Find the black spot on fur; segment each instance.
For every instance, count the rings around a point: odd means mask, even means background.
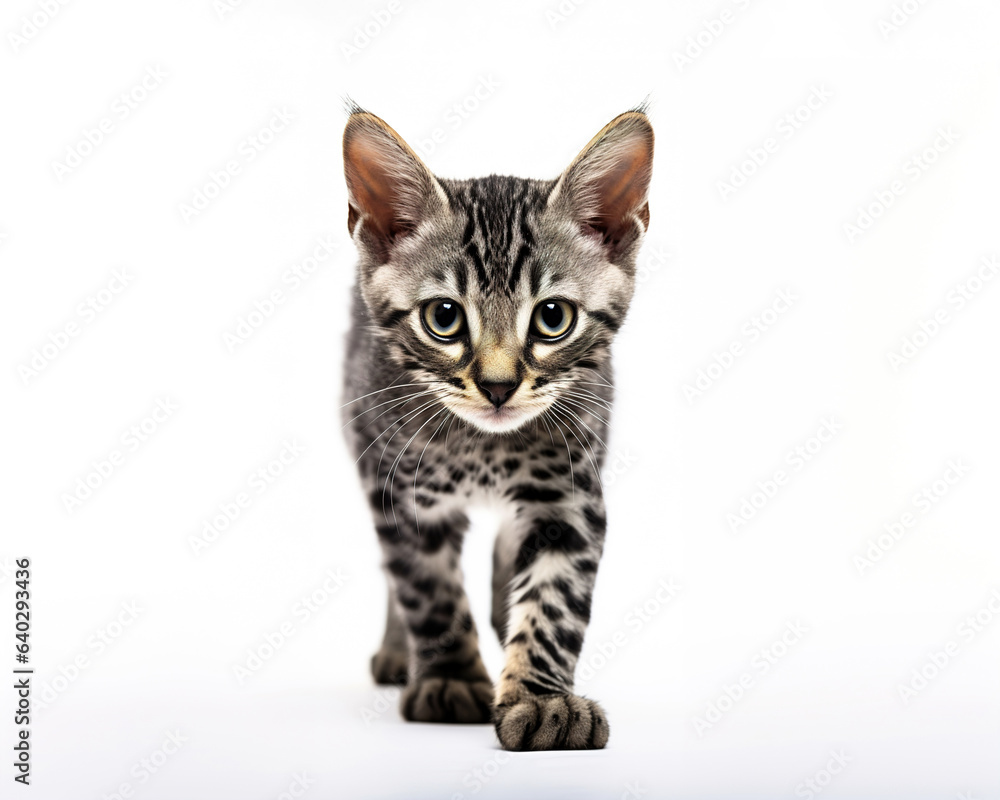
[[[589,597],[578,598],[573,592],[570,586],[565,580],[560,578],[554,582],[555,587],[562,593],[566,601],[567,607],[574,614],[584,621],[589,621],[591,612],[591,602]]]
[[[409,315],[410,311],[409,309],[394,309],[382,318],[381,323],[383,327],[390,328],[394,326]]]
[[[439,551],[446,542],[455,547],[460,545],[460,535],[453,526],[447,523],[421,525],[419,529],[420,537],[420,549],[425,553],[431,554]]]
[[[504,460],[502,465],[510,474],[520,467],[521,463],[520,459],[514,458],[509,458]]]
[[[530,650],[528,651],[529,661],[534,669],[546,676],[553,679],[557,678],[550,664],[542,657]]]
[[[534,631],[533,635],[536,641],[543,646],[554,662],[561,667],[566,667],[566,661],[555,646],[540,629]]]
[[[518,551],[515,561],[515,568],[519,573],[529,567],[541,552],[552,552],[573,553],[585,550],[589,543],[573,526],[559,520],[536,520]]]
[[[453,601],[443,601],[445,602],[437,603],[431,608],[430,613],[450,617],[455,612],[455,605]]]
[[[401,577],[406,577],[410,575],[412,570],[411,565],[401,558],[394,558],[388,562],[387,569],[394,575]]]
[[[590,507],[584,507],[584,513],[585,519],[595,533],[602,534],[606,531],[607,523],[606,517],[598,513]]]
[[[558,626],[555,631],[555,638],[559,645],[574,655],[578,655],[582,647],[582,637],[574,631],[568,630]]]
[[[537,295],[540,289],[542,276],[542,270],[540,262],[537,260],[531,265],[530,276],[530,286],[532,295]]]
[[[541,480],[548,480],[552,477],[552,473],[548,470],[539,468],[531,469],[531,476],[536,479]]]
[[[554,502],[563,498],[564,494],[561,490],[549,489],[528,484],[520,484],[509,489],[507,493],[510,498],[516,501],[537,502]]]
[[[525,592],[514,604],[520,604],[526,602],[539,600],[540,594],[538,587],[533,587]]]
[[[541,607],[544,615],[549,619],[553,621],[559,621],[563,616],[563,612],[558,608],[547,603],[543,603]]]
[[[399,532],[395,526],[385,525],[376,525],[376,532],[379,538],[386,541],[397,541],[399,538]]]
[[[489,286],[489,281],[479,249],[475,242],[469,242],[466,251],[474,263],[475,268],[480,287],[484,292],[488,290]]]
[[[521,273],[524,264],[530,252],[530,246],[526,243],[521,245],[510,273],[508,284],[510,292],[514,291],[520,278]]]
[[[530,680],[522,679],[520,682],[528,691],[537,696],[553,694],[558,693],[555,688],[545,686]]]
[[[449,622],[429,618],[419,625],[410,627],[414,634],[422,638],[432,638],[439,637],[449,629]]]
[[[588,316],[603,324],[613,332],[617,332],[620,327],[620,322],[619,320],[604,312],[595,310],[587,312]]]

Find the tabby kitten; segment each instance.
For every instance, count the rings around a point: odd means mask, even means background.
[[[380,541],[390,593],[384,642],[371,661],[378,683],[405,683],[400,710],[408,721],[493,723],[502,746],[508,750],[603,749],[610,731],[599,704],[573,693],[573,675],[591,610],[591,597],[607,525],[600,477],[612,397],[610,346],[633,295],[636,256],[649,219],[647,197],[653,154],[653,132],[643,108],[624,113],[603,127],[556,181],[494,176],[469,181],[436,178],[394,130],[371,113],[353,107],[344,135],[344,160],[349,203],[348,227],[360,255],[345,369],[345,424]],[[499,503],[505,515],[494,547],[492,623],[505,648],[505,666],[495,687],[482,662],[459,563],[469,504],[483,499]]]

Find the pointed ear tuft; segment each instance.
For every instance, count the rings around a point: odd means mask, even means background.
[[[383,260],[387,260],[388,251],[397,239],[413,231],[425,217],[440,205],[444,193],[430,172],[416,154],[397,133],[382,120],[374,115],[357,108],[348,120],[344,133],[343,146],[344,163],[349,205],[348,226],[353,237],[359,224],[363,225],[366,240],[375,246]]]
[[[554,196],[567,203],[570,211],[585,231],[597,236],[615,255],[648,227],[649,215],[647,196],[651,178],[654,140],[653,130],[645,113],[640,109],[621,114],[604,127],[588,144],[560,177]]]

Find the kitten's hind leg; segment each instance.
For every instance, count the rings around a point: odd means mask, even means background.
[[[398,506],[395,514],[375,525],[384,554],[387,575],[408,643],[409,660],[407,686],[400,698],[400,710],[406,720],[426,722],[486,723],[490,721],[493,686],[479,653],[477,633],[463,587],[459,558],[463,536],[469,522],[464,514],[455,513],[421,521],[419,525]]]
[[[409,657],[406,630],[394,597],[390,588],[388,599],[385,634],[379,650],[372,656],[371,663],[372,674],[377,684],[402,686],[406,683]]]

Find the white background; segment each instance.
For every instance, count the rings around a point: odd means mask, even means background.
[[[12,784],[13,690],[2,691],[3,797],[277,798],[305,774],[308,797],[808,797],[811,778],[825,797],[999,798],[1000,623],[997,521],[1000,280],[985,281],[961,309],[947,298],[1000,249],[1000,9],[992,2],[907,1],[891,29],[893,2],[749,2],[472,3],[399,0],[378,32],[371,16],[387,4],[249,0],[225,14],[210,0],[163,3],[69,2],[52,15],[41,0],[10,0],[0,15],[0,230],[3,495],[0,558],[32,558],[34,695],[32,787]],[[605,704],[613,731],[605,752],[503,754],[490,727],[405,725],[367,675],[385,608],[377,545],[339,428],[340,367],[353,265],[340,151],[346,94],[394,125],[445,178],[504,173],[553,178],[606,121],[650,95],[657,147],[642,281],[615,350],[619,390],[606,491],[610,527],[582,661],[592,674],[581,690]],[[481,515],[466,544],[467,584],[493,676],[503,661],[488,621],[491,519]],[[224,339],[324,239],[336,250],[237,347]],[[253,503],[197,555],[190,540],[243,490]],[[278,455],[286,438],[304,450],[263,493],[253,493],[248,477]],[[115,449],[124,459],[85,501],[68,510],[65,496]],[[286,621],[294,633],[242,683],[233,670]],[[887,358],[942,308],[949,318],[899,370]],[[133,451],[120,437],[167,398],[178,408]],[[13,577],[2,572],[2,669],[13,668]],[[788,479],[734,532],[730,515],[779,469]],[[241,169],[202,211],[185,219],[184,208],[234,158]],[[745,349],[696,399],[683,391],[735,341]],[[907,512],[913,524],[867,569],[854,560]],[[329,569],[344,582],[305,622],[294,605],[322,585]],[[899,689],[953,640],[952,657],[906,702]],[[965,473],[924,512],[914,498],[957,461]],[[130,280],[91,321],[77,310],[124,269]],[[795,299],[754,342],[745,333],[783,290]],[[294,118],[248,161],[247,144],[278,111]],[[79,333],[32,374],[32,359],[71,322]],[[160,70],[126,115],[118,98]],[[861,233],[844,228],[874,203],[878,218]],[[107,116],[113,126],[89,152],[85,136]],[[840,430],[828,442],[809,441],[831,416]],[[758,167],[748,157],[773,137],[777,149]],[[187,740],[174,755],[159,751],[169,731]],[[807,630],[789,646],[777,644],[789,622]],[[725,711],[709,729],[696,724],[712,703]],[[657,585],[673,581],[677,595],[657,608]],[[744,673],[751,682],[735,703],[723,699]],[[814,451],[797,469],[787,455],[800,445]],[[983,623],[970,637],[962,620],[981,611]],[[759,651],[771,648],[775,663],[764,673]],[[631,609],[649,602],[652,613],[641,623]],[[734,192],[719,185],[752,171]],[[834,751],[847,766],[824,773]],[[139,615],[118,627],[126,603]],[[44,24],[26,37],[25,17]]]

